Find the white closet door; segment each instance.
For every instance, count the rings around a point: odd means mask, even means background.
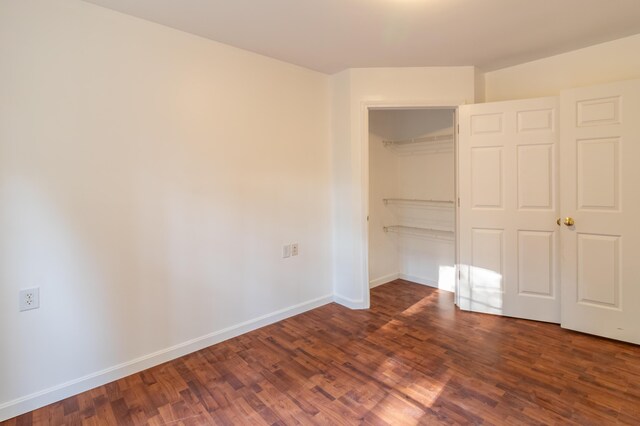
[[[458,304],[461,309],[551,322],[560,322],[560,302],[558,253],[559,247],[557,172],[557,97],[460,106],[459,168],[460,224],[459,230],[460,272]]]
[[[566,91],[561,94],[562,141],[561,154],[561,196],[562,214],[575,220],[574,226],[563,226],[561,239],[562,247],[562,326],[570,329],[640,344],[640,176],[640,79],[607,85]]]

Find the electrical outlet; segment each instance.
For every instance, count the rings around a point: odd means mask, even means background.
[[[291,256],[291,245],[287,245],[289,244],[283,246],[282,256],[283,258],[287,258]]]
[[[25,311],[39,308],[40,305],[39,300],[39,288],[31,288],[29,289],[19,290],[19,311]]]
[[[291,256],[296,256],[299,254],[299,250],[298,243],[294,243],[292,244],[291,245]]]

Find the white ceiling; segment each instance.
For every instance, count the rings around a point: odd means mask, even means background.
[[[352,67],[389,67],[474,65],[486,71],[492,70],[634,34],[640,33],[640,0],[84,0],[99,5],[234,46],[326,73],[333,73]]]

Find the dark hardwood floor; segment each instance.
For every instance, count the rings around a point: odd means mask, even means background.
[[[423,424],[640,424],[640,347],[563,330],[556,325],[463,312],[454,308],[451,294],[399,280],[373,289],[371,310],[354,312],[334,303],[286,320],[9,420],[6,425],[51,424],[147,424],[151,425],[250,424],[383,424],[400,425]]]

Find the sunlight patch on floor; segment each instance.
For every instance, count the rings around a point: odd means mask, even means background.
[[[406,309],[402,312],[401,316],[412,316],[417,314],[423,311],[425,307],[432,304],[434,298],[438,298],[438,294],[435,292],[428,296],[423,298],[419,301]]]

